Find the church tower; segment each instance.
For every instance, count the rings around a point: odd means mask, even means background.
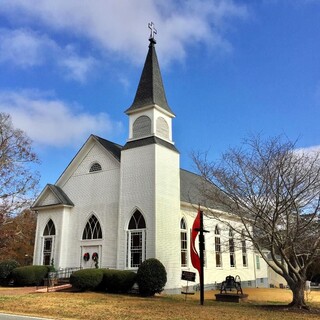
[[[165,289],[174,289],[180,286],[181,263],[180,248],[180,174],[179,152],[174,145],[172,137],[172,120],[175,116],[168,104],[166,97],[156,53],[153,24],[149,24],[151,31],[149,48],[134,101],[126,111],[129,118],[129,137],[121,152],[119,216],[118,251],[117,268],[122,269],[137,269],[141,262],[149,258],[156,258],[162,262],[166,268],[168,281],[171,285]]]

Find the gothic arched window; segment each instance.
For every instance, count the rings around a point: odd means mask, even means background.
[[[215,251],[216,263],[216,267],[222,267],[222,262],[221,241],[220,230],[218,226],[218,224],[215,228]]]
[[[43,265],[50,265],[53,263],[54,245],[54,241],[56,232],[54,223],[53,222],[51,218],[46,225],[43,232],[43,244],[42,261]]]
[[[244,230],[241,235],[241,241],[242,255],[242,259],[243,267],[247,267],[248,266],[247,251],[246,240],[244,234]]]
[[[187,245],[188,241],[187,240],[187,229],[186,225],[185,220],[183,217],[180,222],[180,232],[181,250],[181,265],[182,267],[186,267],[187,265],[187,255],[188,257]]]
[[[98,239],[102,239],[102,230],[99,222],[95,215],[92,215],[89,219],[84,229],[82,237],[82,240]]]
[[[232,229],[229,229],[229,246],[230,262],[230,267],[234,267],[236,266],[235,255],[235,250],[234,237]]]
[[[130,268],[138,268],[145,259],[146,255],[146,225],[145,220],[143,216],[139,210],[136,210],[132,216],[130,220],[128,225],[127,244],[127,266]]]
[[[52,220],[50,219],[46,225],[45,229],[44,230],[43,235],[46,236],[55,235],[55,226]]]

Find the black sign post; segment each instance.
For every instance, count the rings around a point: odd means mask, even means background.
[[[183,280],[190,281],[194,282],[195,281],[196,273],[187,271],[182,271],[182,274],[181,279]]]
[[[194,294],[194,292],[190,292],[190,293],[188,291],[188,282],[190,281],[194,282],[195,281],[196,273],[187,271],[182,271],[181,279],[187,281],[186,291],[181,291],[182,294],[185,294],[185,301],[186,299],[188,294],[192,294]]]

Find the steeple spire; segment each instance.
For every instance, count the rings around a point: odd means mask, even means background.
[[[150,41],[148,53],[146,59],[137,90],[134,101],[133,102],[129,109],[126,110],[126,113],[129,114],[141,108],[149,106],[156,105],[161,108],[174,115],[167,102],[159,65],[155,48],[156,41],[153,35],[157,34],[157,30],[154,28],[154,24],[151,21],[148,25],[151,30],[149,41]]]

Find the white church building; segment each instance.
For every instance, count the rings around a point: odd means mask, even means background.
[[[137,270],[142,261],[149,258],[158,258],[166,268],[168,281],[165,289],[169,292],[178,292],[187,282],[181,279],[182,270],[196,272],[191,263],[190,254],[190,232],[201,198],[197,187],[202,180],[200,176],[180,168],[179,152],[174,143],[172,132],[174,114],[167,102],[155,48],[156,41],[150,36],[150,42],[143,70],[133,103],[125,112],[129,120],[128,141],[122,146],[95,135],[90,136],[55,183],[46,186],[32,206],[37,213],[37,224],[33,265],[54,265],[56,269],[75,268],[107,268]],[[229,275],[239,275],[243,286],[269,286],[268,267],[259,254],[252,250],[245,240],[234,237],[233,232],[217,221],[204,218],[205,229],[211,232],[205,234],[205,256],[204,279],[205,284],[221,283]],[[200,280],[197,274],[196,283]]]

